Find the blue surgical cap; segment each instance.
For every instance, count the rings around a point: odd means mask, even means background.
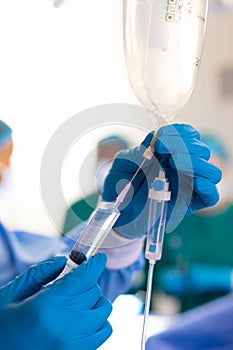
[[[128,147],[128,143],[121,137],[117,135],[111,135],[107,137],[102,139],[98,142],[98,145],[105,144],[107,144],[112,145],[112,144],[117,146],[119,150],[127,149]]]
[[[201,141],[206,144],[209,148],[213,156],[216,156],[226,162],[229,160],[229,155],[222,141],[217,137],[213,135],[206,134],[201,137]]]
[[[1,120],[0,121],[0,148],[2,148],[8,143],[12,141],[11,134],[12,136],[12,130],[6,123]]]

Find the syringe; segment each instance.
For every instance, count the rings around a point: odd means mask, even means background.
[[[166,224],[167,206],[169,199],[170,201],[171,193],[172,192],[168,191],[169,187],[169,183],[165,177],[165,172],[160,169],[159,176],[155,178],[151,185],[149,192],[150,203],[149,204],[149,213],[148,226],[146,248],[145,252],[145,256],[149,261],[149,266],[147,282],[145,305],[142,338],[141,346],[141,350],[145,350],[146,339],[146,335],[148,319],[151,297],[153,276],[153,272],[156,261],[161,259],[164,235]]]
[[[59,279],[85,261],[91,256],[95,254],[102,244],[117,220],[120,216],[120,212],[118,209],[119,205],[122,203],[130,188],[132,182],[129,182],[123,189],[120,193],[117,198],[114,202],[109,202],[101,201],[95,210],[92,214],[83,231],[77,240],[72,249],[64,269],[58,277]]]
[[[85,261],[91,256],[95,254],[102,244],[117,220],[120,216],[120,212],[118,209],[119,205],[123,202],[130,188],[133,181],[141,169],[144,164],[146,160],[150,160],[153,155],[153,147],[156,137],[156,133],[154,133],[150,145],[143,154],[143,159],[137,170],[128,184],[125,186],[116,199],[115,202],[109,202],[101,201],[93,213],[88,221],[86,226],[74,245],[72,249],[68,259],[65,267],[62,272],[58,277],[59,279]]]

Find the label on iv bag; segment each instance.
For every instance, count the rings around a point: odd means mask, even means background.
[[[170,49],[174,49],[177,45],[177,40],[180,38],[182,31],[186,37],[188,35],[187,31],[190,27],[190,24],[194,19],[192,11],[192,1],[182,0],[162,0],[158,1],[154,1],[152,6],[148,30],[148,39],[149,47],[153,48]]]

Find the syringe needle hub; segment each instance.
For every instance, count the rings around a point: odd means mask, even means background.
[[[123,189],[118,196],[116,200],[116,205],[118,205],[123,202],[127,194],[130,189],[131,185],[131,182],[129,182]]]

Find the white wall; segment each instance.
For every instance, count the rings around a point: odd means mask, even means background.
[[[124,64],[122,48],[121,1],[115,0],[87,0],[83,1],[69,0],[58,8],[53,8],[51,0],[6,0],[0,0],[0,40],[1,46],[0,69],[0,118],[12,125],[15,144],[14,155],[12,159],[13,181],[11,185],[11,190],[0,204],[0,217],[8,227],[52,234],[56,229],[50,221],[44,210],[40,195],[39,177],[41,157],[50,138],[59,126],[66,120],[81,111],[96,105],[115,102],[137,103],[128,83]],[[62,215],[61,207],[58,215]]]
[[[229,168],[225,177],[223,186],[224,194],[229,198],[233,198],[233,139],[232,135],[233,131],[233,47],[232,43],[233,27],[233,13],[219,10],[212,12],[208,19],[206,35],[202,61],[197,83],[192,96],[188,104],[179,114],[177,120],[192,124],[202,132],[209,133],[218,137],[225,145],[230,157]],[[223,72],[227,77],[227,81],[223,81]],[[226,88],[228,92],[225,92]]]
[[[0,217],[7,226],[47,234],[55,234],[57,230],[46,214],[40,197],[40,165],[44,150],[52,135],[62,123],[82,110],[98,105],[109,103],[138,103],[132,92],[128,82],[124,62],[122,45],[121,1],[117,0],[68,0],[58,8],[53,8],[51,0],[0,0],[0,43],[1,47],[0,66],[0,117],[11,125],[14,131],[15,150],[12,160],[12,181],[10,190],[0,203]],[[217,91],[220,65],[225,64],[233,67],[233,46],[230,41],[233,31],[233,16],[220,15],[219,17],[212,16],[209,21],[204,55],[199,79],[194,93],[188,105],[181,113],[177,121],[183,120],[202,128],[210,128],[225,135],[227,143],[233,148],[233,142],[231,134],[232,125],[233,99],[222,101]],[[72,189],[68,188],[67,200],[72,199]],[[59,208],[58,215],[60,222],[63,208]],[[149,123],[142,120],[142,125]]]
[[[188,104],[179,114],[179,120],[183,120],[189,122],[202,130],[210,131],[219,135],[224,135],[225,140],[233,154],[233,141],[232,137],[233,123],[233,77],[228,85],[231,92],[227,97],[222,92],[222,73],[225,69],[233,74],[233,47],[232,43],[233,27],[233,13],[219,12],[209,17],[207,24],[207,28],[202,61],[197,83],[192,96]]]

